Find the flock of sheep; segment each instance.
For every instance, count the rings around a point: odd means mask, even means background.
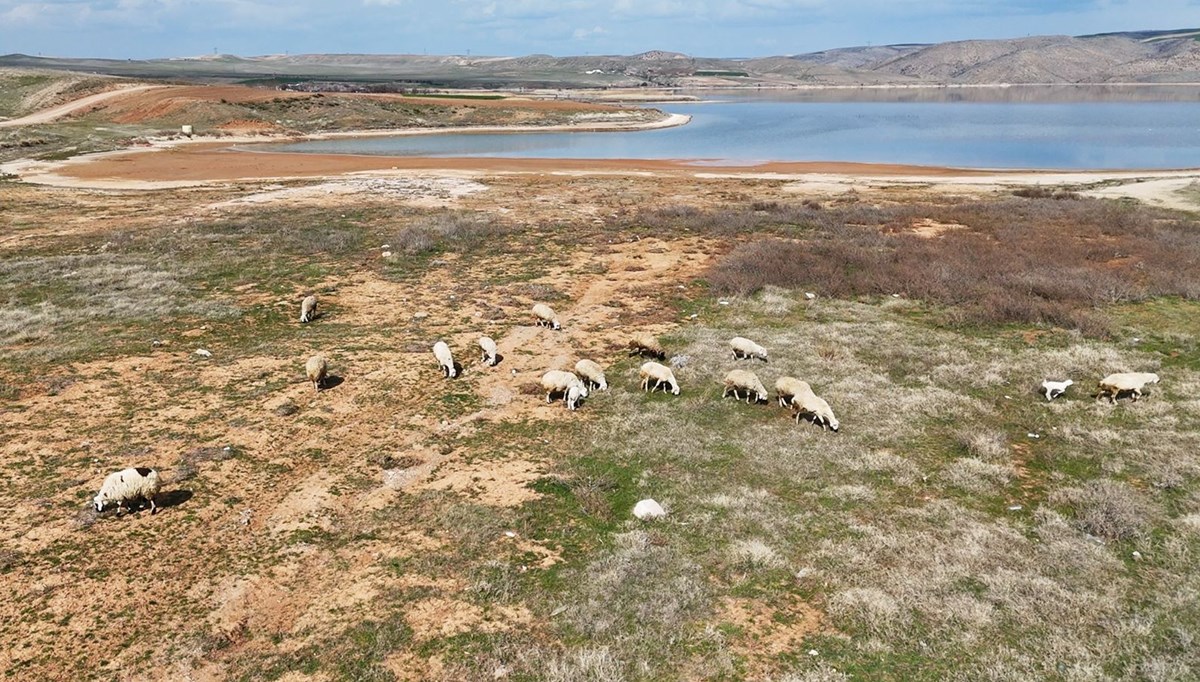
[[[134,467],[109,474],[93,501],[96,512],[102,512],[107,505],[115,504],[119,515],[124,505],[147,501],[153,514],[156,510],[155,498],[161,487],[159,472],[149,468]],[[546,392],[546,403],[553,403],[553,396],[559,395],[568,409],[575,410],[591,390],[606,390],[608,386],[602,367],[591,359],[581,359],[575,364],[574,371],[549,370],[542,377],[541,386]],[[829,404],[814,393],[808,382],[789,376],[779,376],[774,385],[778,406],[790,408],[796,421],[807,418],[813,423],[837,432],[840,425]],[[639,367],[640,386],[643,391],[663,390],[679,396],[681,389],[671,368],[654,360],[666,360],[666,354],[656,337],[636,332],[628,342],[629,354],[655,358]],[[1099,382],[1097,400],[1107,397],[1113,405],[1121,395],[1129,395],[1134,402],[1142,397],[1146,385],[1159,383],[1156,373],[1135,372],[1110,374]],[[760,403],[769,402],[768,391],[754,372],[743,369],[732,369],[724,377],[722,396]],[[730,340],[733,359],[769,360],[767,349],[740,335]],[[306,361],[305,372],[317,392],[328,377],[328,361],[317,354]],[[449,347],[444,341],[438,341],[431,349],[446,378],[456,378],[458,370]],[[561,328],[557,315],[548,305],[540,303],[532,307],[535,324],[557,330]],[[482,353],[481,362],[492,367],[498,363],[497,344],[489,336],[481,336],[478,341]],[[1041,387],[1048,401],[1063,394],[1075,382],[1067,380],[1045,380]],[[306,323],[316,318],[317,298],[311,294],[302,300],[300,322]]]

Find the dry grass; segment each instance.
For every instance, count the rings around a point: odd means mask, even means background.
[[[1192,221],[1148,209],[1102,200],[1059,201],[1054,199],[1034,198],[941,205],[906,205],[868,211],[859,208],[825,211],[809,216],[801,206],[760,218],[748,212],[740,222],[724,214],[705,216],[719,233],[747,231],[737,225],[747,221],[756,229],[773,224],[775,232],[785,237],[742,243],[710,271],[709,278],[718,293],[749,294],[770,285],[813,291],[832,297],[900,295],[954,308],[960,319],[975,323],[1024,323],[1058,325],[1096,335],[1106,335],[1110,326],[1092,311],[1099,306],[1165,296],[1200,298],[1200,239]],[[913,229],[923,221],[960,226],[929,237]]]

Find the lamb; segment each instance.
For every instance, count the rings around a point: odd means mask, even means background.
[[[557,314],[547,304],[539,303],[533,306],[532,311],[536,319],[535,324],[538,326],[547,326],[555,330],[561,329]]]
[[[478,343],[482,350],[482,357],[481,361],[490,366],[494,366],[498,363],[497,354],[497,346],[494,340],[487,336],[480,336]]]
[[[750,359],[761,359],[764,363],[768,361],[768,355],[766,349],[754,342],[746,338],[738,336],[730,340],[730,346],[735,360],[743,358]]]
[[[608,386],[606,380],[603,370],[598,363],[588,359],[581,359],[575,365],[575,371],[582,379],[586,385],[591,384],[595,386],[598,390],[607,390]]]
[[[1063,381],[1051,380],[1048,379],[1042,382],[1041,386],[1045,394],[1047,402],[1062,395],[1069,386],[1073,385],[1073,381],[1069,379]]]
[[[775,383],[775,389],[780,407],[788,407],[796,396],[809,395],[813,394],[811,387],[807,382],[788,376],[780,376]]]
[[[734,369],[726,374],[724,381],[723,399],[732,391],[735,399],[740,399],[739,390],[746,391],[746,402],[750,404],[752,396],[758,402],[764,402],[768,400],[769,396],[767,391],[755,373],[745,370]]]
[[[315,318],[317,309],[317,297],[314,295],[310,295],[303,299],[301,306],[301,311],[299,320],[302,324],[309,322]]]
[[[327,376],[328,370],[328,364],[325,358],[319,355],[308,358],[305,367],[307,378],[313,383],[315,391],[319,392]]]
[[[680,395],[680,388],[671,369],[657,362],[645,362],[638,371],[641,378],[641,388],[645,391],[651,391],[663,386],[670,385],[672,395]],[[654,380],[654,389],[650,388],[650,381]]]
[[[560,370],[549,370],[542,376],[542,386],[547,392],[546,399],[547,403],[551,403],[553,394],[558,393],[562,394],[564,402],[569,409],[573,410],[577,408],[579,400],[587,397],[588,392],[586,387],[576,374]]]
[[[639,355],[651,357],[661,360],[666,360],[666,354],[663,348],[657,339],[652,335],[644,333],[636,333],[628,342],[628,347],[630,351],[630,355]]]
[[[457,375],[457,370],[449,346],[443,341],[437,341],[432,348],[433,353],[439,364],[446,378],[455,378]]]
[[[155,497],[161,488],[159,472],[151,468],[137,467],[124,469],[107,476],[93,501],[96,512],[102,512],[107,503],[115,502],[117,506],[117,514],[120,515],[123,506],[134,501],[149,501],[152,516],[156,511]]]
[[[813,419],[813,423],[820,424],[824,430],[828,427],[835,432],[839,432],[839,423],[828,403],[823,399],[810,392],[809,393],[794,396],[791,401],[794,417],[798,424],[802,415],[810,415]]]
[[[1148,384],[1155,384],[1159,382],[1159,376],[1155,373],[1135,373],[1120,373],[1110,374],[1099,382],[1097,400],[1107,396],[1112,404],[1116,403],[1118,396],[1123,393],[1132,393],[1132,401],[1137,401],[1142,395],[1142,389]]]

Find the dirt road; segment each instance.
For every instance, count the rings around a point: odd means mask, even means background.
[[[75,112],[108,100],[118,97],[126,96],[138,92],[171,86],[141,85],[134,86],[124,86],[120,88],[91,95],[19,118],[0,121],[0,127],[13,127],[47,123]]]

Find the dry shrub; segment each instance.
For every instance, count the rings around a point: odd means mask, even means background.
[[[621,663],[608,647],[574,649],[550,661],[547,665],[543,679],[549,682],[619,682],[626,679]]]
[[[401,230],[393,239],[391,243],[396,249],[409,254],[423,254],[437,251],[458,250],[466,250],[480,245],[501,234],[501,228],[487,214],[460,212],[449,212],[430,215],[418,216]]]
[[[1096,480],[1080,488],[1061,489],[1051,496],[1051,502],[1064,505],[1072,512],[1076,526],[1083,531],[1104,539],[1116,541],[1138,539],[1147,533],[1152,521],[1152,510],[1139,493],[1127,483],[1109,480]]]
[[[959,309],[966,321],[990,323],[1027,323],[1060,325],[1103,336],[1109,329],[1091,310],[1098,306],[1169,295],[1200,299],[1200,235],[1192,221],[1144,208],[1091,199],[1063,202],[1050,199],[1012,199],[936,206],[903,206],[867,211],[860,207],[820,211],[789,233],[803,239],[770,238],[739,245],[711,268],[707,276],[717,294],[751,294],[769,285],[807,289],[838,297],[899,294]],[[910,226],[921,219],[966,226],[931,237],[914,234]]]
[[[955,437],[971,456],[985,462],[995,462],[1005,459],[1008,454],[1008,437],[1003,431],[976,429],[963,429],[956,432]]]

